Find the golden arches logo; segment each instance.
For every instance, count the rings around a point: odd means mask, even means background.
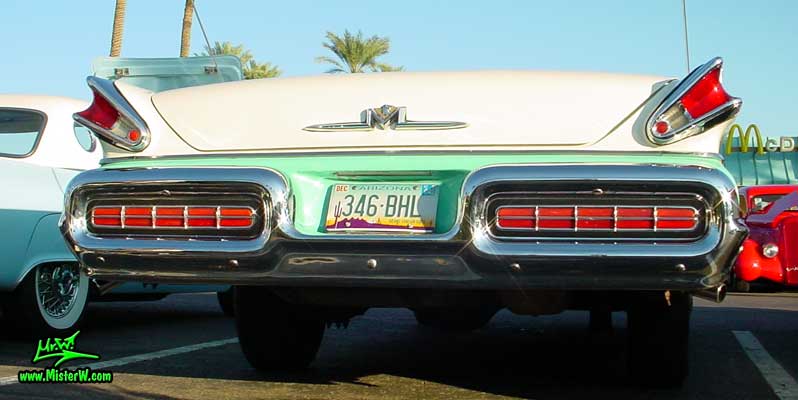
[[[740,138],[740,152],[748,152],[749,144],[752,132],[755,136],[757,149],[756,153],[760,155],[766,154],[765,153],[763,142],[759,128],[756,124],[751,124],[743,131],[742,127],[738,124],[733,124],[728,131],[725,149],[725,154],[732,154],[732,141],[736,132]]]

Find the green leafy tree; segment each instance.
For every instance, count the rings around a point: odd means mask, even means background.
[[[224,42],[215,42],[211,49],[206,46],[206,51],[201,54],[202,56],[217,55],[232,55],[238,57],[241,61],[245,79],[252,79],[271,78],[279,76],[282,72],[277,66],[267,62],[263,63],[259,63],[255,61],[253,56],[249,50],[245,49],[243,45],[234,45],[230,42],[226,41]]]
[[[327,73],[354,73],[400,71],[404,70],[403,66],[396,67],[382,62],[377,59],[390,51],[390,39],[386,37],[374,36],[366,39],[360,31],[355,35],[345,30],[342,36],[328,31],[326,35],[327,42],[323,42],[323,46],[331,51],[336,57],[319,56],[314,60],[318,63],[332,64],[333,68],[329,69]]]
[[[254,79],[269,78],[278,77],[282,72],[277,66],[267,62],[263,63],[258,63],[251,59],[244,68],[243,72],[246,79]]]

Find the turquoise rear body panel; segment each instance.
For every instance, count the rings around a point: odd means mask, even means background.
[[[459,201],[464,180],[471,172],[490,165],[513,164],[655,164],[700,166],[711,169],[725,170],[720,158],[716,157],[670,153],[544,153],[515,153],[503,152],[481,153],[464,153],[442,152],[433,154],[324,154],[302,155],[224,155],[131,160],[118,161],[106,164],[103,168],[184,167],[259,167],[273,169],[282,174],[288,182],[294,201],[294,221],[296,230],[307,235],[326,235],[323,227],[332,186],[337,183],[407,183],[432,182],[441,185],[435,228],[436,233],[448,232],[456,222]]]

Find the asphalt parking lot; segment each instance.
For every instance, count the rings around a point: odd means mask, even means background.
[[[561,399],[605,397],[612,398],[790,399],[798,395],[794,377],[798,377],[798,295],[730,295],[721,306],[696,299],[691,340],[691,373],[683,388],[676,390],[653,390],[638,386],[628,378],[625,366],[625,316],[621,313],[614,314],[614,330],[611,334],[587,335],[587,313],[573,312],[547,317],[516,316],[506,311],[497,314],[487,328],[468,334],[449,334],[418,327],[411,312],[399,309],[375,309],[353,320],[348,328],[328,328],[318,358],[306,373],[269,375],[257,373],[247,363],[236,344],[233,320],[222,315],[213,294],[174,295],[157,302],[92,303],[79,339],[79,350],[102,355],[94,368],[114,371],[114,381],[106,384],[19,384],[15,376],[19,370],[36,367],[30,363],[37,344],[0,337],[0,399],[60,398],[165,399],[199,398],[376,399],[423,398],[520,398]],[[4,325],[3,331],[14,329]]]

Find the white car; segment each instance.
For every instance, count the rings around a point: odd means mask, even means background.
[[[176,292],[226,291],[229,286],[175,285],[158,285],[137,283],[119,284],[115,282],[88,279],[58,230],[58,222],[63,210],[64,189],[73,177],[82,171],[97,168],[104,153],[91,131],[73,121],[71,114],[88,106],[88,102],[64,97],[24,95],[0,95],[0,185],[3,189],[0,196],[0,305],[4,319],[22,335],[42,335],[70,331],[80,322],[88,300],[129,300],[158,298]],[[224,310],[224,296],[219,296]]]
[[[747,232],[739,219],[735,184],[718,154],[720,139],[741,106],[741,100],[728,94],[722,86],[720,58],[706,62],[683,79],[600,73],[509,71],[356,74],[231,82],[156,92],[90,77],[95,102],[74,117],[99,135],[108,156],[103,169],[82,173],[69,185],[62,231],[91,276],[104,279],[234,284],[238,340],[249,363],[263,370],[302,368],[314,360],[327,324],[342,323],[372,307],[400,306],[413,309],[420,324],[460,330],[480,328],[501,308],[532,315],[559,313],[568,309],[589,309],[595,326],[610,324],[611,311],[628,312],[631,374],[644,382],[678,385],[687,374],[689,321],[693,294],[722,301],[729,269]]]
[[[78,172],[98,167],[103,152],[91,132],[75,124],[70,117],[73,112],[86,106],[86,102],[65,97],[18,95],[0,95],[0,183],[4,189],[0,199],[0,248],[3,254],[0,272],[0,291],[4,318],[11,321],[16,328],[36,334],[70,329],[81,320],[89,291],[89,278],[80,271],[78,263],[58,234],[57,226],[63,207],[63,189]]]

